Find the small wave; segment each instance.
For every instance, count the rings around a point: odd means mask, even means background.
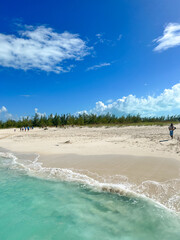
[[[87,175],[83,173],[86,171],[70,169],[60,168],[51,168],[43,167],[41,162],[38,161],[40,156],[38,154],[33,161],[26,159],[21,159],[17,158],[14,154],[8,152],[4,153],[0,152],[0,157],[7,160],[1,163],[6,167],[25,171],[28,175],[41,178],[58,180],[72,182],[80,183],[87,186],[91,187],[97,191],[102,191],[119,194],[123,196],[131,197],[139,197],[149,199],[162,207],[164,207],[169,210],[175,211],[176,213],[180,213],[180,179],[174,179],[169,181],[163,182],[150,181],[150,180],[142,182],[142,184],[138,185],[128,182],[128,178],[120,175],[110,176],[105,179],[98,175],[87,171]],[[117,183],[111,183],[115,181]]]
[[[168,181],[162,182],[150,181],[150,180],[142,182],[142,184],[136,187],[136,192],[139,192],[137,193],[142,194],[156,201],[157,201],[166,206],[166,207],[175,211],[179,211],[180,213],[180,179],[173,179]]]

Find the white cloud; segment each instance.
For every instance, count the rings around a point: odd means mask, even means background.
[[[11,119],[13,118],[12,114],[10,114],[5,106],[2,106],[0,109],[0,120],[4,120],[2,121],[6,120]]]
[[[98,33],[95,35],[97,40],[94,44],[94,45],[98,44],[102,44],[107,45],[112,47],[116,46],[117,42],[121,40],[122,36],[122,34],[118,34],[120,35],[115,39],[108,39],[103,36],[106,34],[102,33]]]
[[[88,114],[88,111],[84,110],[85,111],[79,111],[74,114],[76,116],[84,114]]]
[[[102,33],[98,33],[97,35],[96,33],[96,37],[99,39],[101,39],[103,35]]]
[[[82,60],[85,56],[89,54],[90,48],[87,47],[86,42],[81,39],[78,34],[72,34],[68,32],[58,33],[51,28],[43,26],[34,27],[32,26],[25,26],[24,30],[18,32],[17,36],[13,35],[7,35],[0,32],[0,65],[6,67],[11,67],[17,69],[21,69],[25,70],[32,69],[39,69],[48,72],[54,72],[58,73],[63,72],[70,71],[71,67],[71,64],[65,67],[63,66],[67,60]]]
[[[95,108],[91,109],[88,113],[92,113],[100,115],[102,114],[106,114],[108,113],[117,115],[115,116],[129,115],[127,114],[135,115],[139,114],[142,116],[154,116],[171,115],[180,114],[180,83],[179,83],[175,85],[170,89],[166,89],[159,95],[155,97],[151,96],[138,98],[134,95],[129,95],[121,98],[111,103],[107,104],[103,103],[102,101],[98,101],[96,104]]]
[[[105,43],[103,42],[107,40],[103,38],[104,33],[103,35],[103,33],[100,33],[96,34],[96,36],[97,37],[99,42],[101,43]]]
[[[7,112],[7,110],[5,106],[2,106],[0,110],[0,114],[3,112]]]
[[[42,113],[38,112],[38,108],[35,108],[35,114],[37,114],[39,118],[47,116],[46,115],[46,113]]]
[[[154,51],[161,51],[166,50],[170,48],[175,47],[180,45],[180,24],[176,23],[169,23],[165,28],[164,33],[163,31],[163,36],[161,36],[153,41],[158,44],[154,49]]]
[[[96,70],[102,67],[110,66],[112,64],[110,63],[103,63],[98,65],[94,65],[92,66],[87,68],[86,71],[92,70]]]
[[[115,42],[113,40],[107,39],[104,37],[104,33],[99,33],[95,35],[97,39],[97,42],[96,40],[95,45],[100,43],[101,44],[111,45],[114,46]]]

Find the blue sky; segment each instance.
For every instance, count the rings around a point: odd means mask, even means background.
[[[74,113],[82,111],[93,112],[101,114],[108,112],[118,115],[139,113],[143,116],[180,114],[180,32],[180,0],[138,0],[134,1],[128,0],[65,0],[38,1],[30,0],[22,1],[18,0],[14,1],[7,0],[1,3],[0,14],[0,84],[0,120],[11,117],[32,116],[36,112],[49,114]]]

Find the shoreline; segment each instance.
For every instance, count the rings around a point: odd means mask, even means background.
[[[131,183],[140,184],[145,181],[152,180],[150,181],[164,182],[170,180],[175,179],[180,177],[180,161],[172,158],[155,157],[147,156],[120,155],[77,155],[73,154],[55,155],[45,155],[41,154],[38,161],[41,162],[43,167],[50,168],[58,168],[73,169],[77,172],[79,171],[89,176],[93,174],[96,175],[105,180],[111,178],[113,184],[118,180],[113,180],[113,176],[118,176],[118,175],[127,177]]]
[[[110,128],[102,128],[98,129],[92,128],[75,128],[61,129],[51,128],[47,130],[41,129],[35,129],[30,132],[15,132],[11,129],[5,130],[0,130],[0,146],[5,151],[15,153],[22,165],[27,164],[34,171],[38,168],[43,171],[49,171],[54,177],[58,176],[68,179],[68,174],[73,176],[83,182],[85,178],[107,185],[104,189],[111,192],[119,192],[121,195],[121,187],[147,197],[156,201],[168,208],[180,212],[180,171],[179,148],[179,138],[169,140],[165,138],[166,127],[140,127]],[[118,185],[120,189],[113,189],[107,184]],[[35,160],[37,154],[39,155],[39,159]],[[27,162],[23,161],[28,158]]]
[[[36,154],[40,155],[40,160],[45,167],[58,168],[69,168],[79,170],[89,171],[103,176],[116,175],[124,175],[134,182],[139,183],[146,180],[165,181],[180,177],[180,137],[176,134],[173,140],[168,139],[167,133],[169,133],[167,127],[149,126],[137,127],[132,126],[120,128],[116,127],[108,128],[104,127],[98,128],[80,128],[76,127],[64,128],[50,128],[47,130],[36,128],[28,132],[20,132],[19,129],[0,129],[0,147],[16,153],[32,154]],[[180,123],[176,128],[180,127]]]
[[[170,211],[180,214],[180,189],[179,166],[180,162],[175,159],[166,159],[165,168],[169,167],[170,173],[167,177],[165,170],[164,174],[159,175],[156,170],[152,176],[152,171],[148,171],[147,174],[140,174],[146,171],[142,170],[142,162],[146,159],[152,167],[152,160],[155,161],[157,167],[157,160],[160,167],[164,164],[164,158],[160,158],[127,156],[85,156],[71,155],[61,156],[62,160],[56,154],[55,156],[51,155],[42,156],[30,153],[13,153],[5,149],[0,148],[0,152],[8,153],[12,154],[10,158],[14,157],[16,158],[15,162],[18,167],[14,169],[24,169],[30,177],[31,176],[46,179],[52,179],[57,180],[77,183],[89,186],[96,190],[119,194],[122,196],[126,196],[131,198],[138,197],[148,199],[153,202]],[[87,165],[85,161],[89,162],[98,160],[99,166],[102,166],[102,162],[111,160],[114,162],[118,161],[121,166],[123,162],[127,162],[128,168],[124,168],[125,172],[120,173],[116,165],[114,169],[110,169],[113,171],[110,175],[109,169],[99,168],[93,164],[94,170],[92,167],[87,169]],[[132,172],[134,169],[134,165],[129,163],[136,163],[136,171]],[[56,164],[48,162],[49,158],[52,161],[57,161]],[[138,160],[140,169],[137,168]],[[82,163],[84,164],[85,168],[82,167]],[[79,163],[81,167],[78,168]]]

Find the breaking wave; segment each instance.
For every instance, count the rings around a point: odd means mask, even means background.
[[[0,152],[0,158],[4,160],[0,162],[0,166],[18,170],[25,172],[31,176],[48,179],[65,181],[78,183],[91,187],[97,191],[103,191],[120,194],[120,195],[130,197],[139,197],[148,199],[153,201],[157,204],[168,209],[180,214],[180,179],[175,179],[164,182],[159,182],[147,180],[138,185],[129,182],[127,177],[119,175],[111,176],[106,179],[96,174],[92,173],[88,171],[84,171],[71,169],[59,168],[53,168],[43,167],[41,162],[38,161],[40,156],[38,155],[32,160],[19,158],[12,153],[4,152]]]

